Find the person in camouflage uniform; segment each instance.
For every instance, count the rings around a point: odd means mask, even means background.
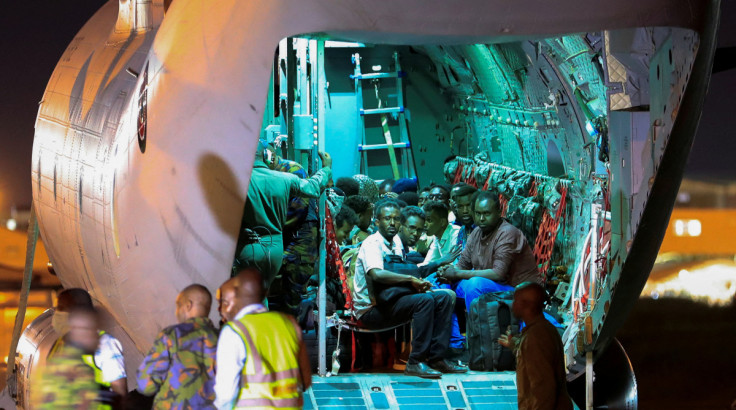
[[[180,323],[166,328],[160,332],[150,351],[143,361],[137,373],[137,390],[147,396],[154,396],[153,409],[214,409],[215,360],[217,345],[217,331],[208,317],[210,311],[212,299],[210,292],[202,285],[195,284],[187,287],[178,296],[176,302],[176,315]]]
[[[281,290],[284,306],[281,310],[295,315],[307,289],[307,282],[314,273],[314,267],[318,257],[318,243],[319,215],[317,200],[298,196],[294,196],[290,200],[287,215],[287,222],[284,227],[284,242],[283,263],[279,273],[281,277]],[[297,162],[283,159],[277,156],[272,170],[293,174],[302,179],[309,178],[303,167]]]
[[[69,327],[64,339],[65,343],[53,357],[49,358],[38,379],[33,382],[31,392],[32,409],[99,409],[101,405],[99,398],[100,390],[94,378],[94,372],[91,367],[84,363],[82,355],[94,353],[98,343],[97,319],[96,312],[90,308],[80,308],[70,311],[68,322]]]

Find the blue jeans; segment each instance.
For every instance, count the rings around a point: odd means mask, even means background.
[[[465,300],[466,312],[469,311],[470,306],[473,301],[483,294],[493,292],[501,292],[515,290],[512,286],[497,283],[492,280],[480,277],[475,277],[450,284],[441,284],[437,282],[436,274],[432,274],[426,278],[432,283],[434,288],[451,289],[455,291],[457,298]],[[462,348],[465,342],[465,338],[460,331],[457,315],[453,312],[450,340],[450,348]]]

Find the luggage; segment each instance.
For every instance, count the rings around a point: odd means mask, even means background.
[[[488,371],[506,371],[515,369],[515,357],[513,352],[509,349],[500,345],[497,339],[511,327],[513,333],[518,335],[519,327],[518,321],[512,314],[510,309],[513,299],[513,291],[506,292],[496,292],[484,294],[471,303],[470,309],[467,313],[467,321],[466,332],[469,354],[469,366],[471,370]]]
[[[401,297],[417,293],[416,289],[410,284],[403,283],[399,284],[389,285],[373,282],[373,291],[377,306],[382,306],[393,305]],[[398,255],[389,254],[384,257],[384,269],[396,273],[419,277],[419,269],[416,264],[408,262]]]

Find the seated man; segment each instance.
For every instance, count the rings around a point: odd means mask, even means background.
[[[518,229],[501,218],[501,209],[497,195],[487,191],[479,191],[473,201],[474,220],[479,229],[475,229],[470,236],[457,264],[445,267],[438,272],[438,280],[452,283],[458,298],[465,298],[466,310],[477,297],[485,293],[513,290],[516,285],[525,282],[534,282],[541,283],[541,277],[538,272],[536,261],[523,233]]]
[[[352,245],[358,245],[371,234],[370,230],[374,211],[374,207],[369,198],[361,195],[354,196],[348,197],[344,201],[343,205],[352,209],[358,216],[359,220],[356,225],[358,227],[352,231],[350,236]]]
[[[451,191],[451,202],[453,206],[456,218],[453,224],[460,227],[459,239],[462,249],[464,249],[467,239],[475,228],[472,206],[472,201],[473,197],[478,190],[474,187],[462,182],[454,185]]]
[[[396,180],[389,178],[388,179],[384,179],[378,186],[379,190],[379,196],[382,198],[388,193],[392,192],[392,188]]]
[[[336,239],[338,246],[343,246],[347,240],[351,231],[359,223],[359,218],[355,212],[348,206],[343,206],[335,217],[334,220],[334,226]]]
[[[439,378],[442,372],[460,373],[468,370],[445,361],[443,357],[448,347],[450,330],[449,321],[454,308],[454,294],[448,290],[429,291],[431,286],[429,282],[410,275],[396,273],[384,269],[384,258],[395,255],[403,258],[403,245],[398,234],[400,219],[400,207],[396,201],[388,199],[379,202],[376,206],[375,211],[379,231],[366,239],[359,250],[353,286],[353,299],[357,317],[366,326],[375,328],[385,326],[390,323],[398,323],[412,319],[412,350],[405,370],[406,374],[429,378]],[[405,293],[383,304],[377,304],[375,290],[381,286],[399,287],[403,285],[408,288]]]
[[[443,202],[435,201],[429,201],[424,206],[424,210],[426,214],[426,230],[428,236],[434,236],[435,238],[431,245],[424,261],[425,265],[452,254],[459,254],[458,249],[462,249],[459,236],[461,231],[461,227],[449,223],[448,218],[449,209]]]
[[[339,177],[335,183],[335,187],[343,191],[344,195],[347,197],[357,195],[359,195],[360,189],[360,184],[356,180],[351,177]]]
[[[401,225],[398,235],[403,245],[403,252],[406,261],[415,273],[413,276],[418,276],[424,278],[437,271],[438,268],[453,262],[460,255],[460,251],[456,249],[441,256],[430,262],[424,264],[425,258],[419,253],[413,250],[417,243],[421,234],[425,229],[425,222],[427,218],[424,212],[421,208],[414,206],[408,206],[401,210]],[[414,267],[413,265],[420,265]]]
[[[439,201],[445,204],[449,210],[450,206],[450,194],[451,188],[445,185],[434,184],[431,187],[427,200],[432,201]],[[455,221],[456,217],[453,212],[448,212],[448,219],[451,223]]]

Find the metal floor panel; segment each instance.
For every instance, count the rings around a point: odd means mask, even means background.
[[[313,376],[313,386],[305,395],[304,409],[382,409],[419,410],[445,410],[466,409],[470,410],[493,409],[517,409],[517,392],[514,372],[470,372],[462,375],[444,375],[438,380],[430,380],[398,373],[362,373],[325,377]]]

